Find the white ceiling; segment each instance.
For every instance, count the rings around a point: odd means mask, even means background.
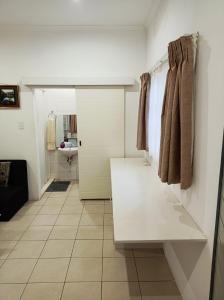
[[[81,0],[0,0],[0,25],[32,25],[69,26],[141,26],[145,25],[148,16],[153,5],[151,4],[159,0]]]

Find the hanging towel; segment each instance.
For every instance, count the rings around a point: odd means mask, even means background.
[[[70,115],[70,132],[73,133],[77,133],[77,116],[75,115]]]
[[[56,148],[56,122],[55,118],[49,118],[47,124],[47,149],[51,151],[51,150],[55,150]]]

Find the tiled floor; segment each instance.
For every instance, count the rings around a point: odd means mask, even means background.
[[[69,186],[68,192],[46,193],[41,200],[26,204],[10,222],[0,223],[0,298],[6,300],[121,300],[181,300],[180,296],[163,253],[161,249],[115,249],[113,242],[113,230],[112,209],[110,201],[80,201],[78,195],[78,185],[74,183]]]

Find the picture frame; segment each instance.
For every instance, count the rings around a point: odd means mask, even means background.
[[[7,108],[5,109],[14,108],[19,108],[20,106],[19,90],[19,86],[17,85],[0,85],[0,109],[2,109]]]

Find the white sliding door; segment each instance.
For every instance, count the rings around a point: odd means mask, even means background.
[[[111,197],[110,168],[109,159],[112,157],[124,157],[124,88],[108,88],[104,87],[90,88],[76,88],[77,106],[77,115],[78,138],[81,145],[79,145],[79,181],[80,199],[102,199]]]

